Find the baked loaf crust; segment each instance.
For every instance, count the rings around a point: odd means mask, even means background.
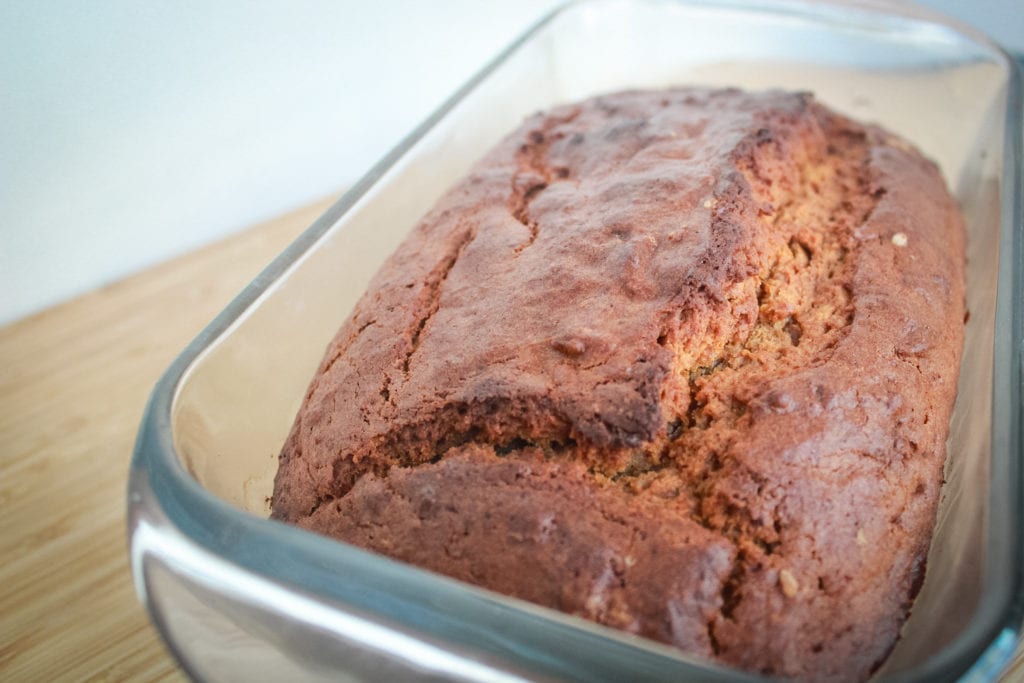
[[[481,160],[435,207],[388,260],[327,350],[282,452],[273,499],[273,517],[469,582],[673,645],[702,657],[769,674],[816,680],[864,680],[891,651],[923,576],[939,492],[962,343],[965,238],[961,217],[935,166],[899,139],[831,112],[806,94],[674,88],[605,95],[534,116]]]

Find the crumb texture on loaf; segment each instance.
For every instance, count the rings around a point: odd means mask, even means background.
[[[890,652],[921,581],[938,498],[962,341],[964,242],[962,221],[936,167],[899,139],[831,112],[805,94],[673,88],[606,95],[534,116],[481,160],[432,210],[384,265],[324,356],[282,452],[273,500],[274,517],[473,583],[654,639],[748,670],[811,680],[863,680]]]

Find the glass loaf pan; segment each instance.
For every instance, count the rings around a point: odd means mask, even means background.
[[[489,65],[391,153],[248,286],[177,359],[155,388],[140,430],[130,477],[128,504],[132,567],[139,594],[181,665],[196,679],[237,680],[444,679],[463,680],[758,680],[755,676],[699,661],[676,650],[438,576],[266,519],[278,452],[321,354],[380,263],[435,201],[488,148],[529,114],[552,105],[618,89],[688,84],[810,90],[832,107],[860,120],[877,122],[909,139],[938,162],[964,210],[969,231],[968,304],[970,312],[944,492],[925,583],[901,642],[877,678],[886,680],[993,679],[1013,648],[1022,618],[1021,323],[1021,85],[1010,58],[982,37],[914,8],[875,3],[596,1],[570,3],[543,20]]]

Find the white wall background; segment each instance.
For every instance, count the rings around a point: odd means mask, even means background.
[[[61,1],[7,0],[0,3],[0,323],[14,319],[333,192],[351,183],[486,61],[559,1],[549,0],[334,1],[330,0],[155,0]],[[930,0],[929,4],[982,26],[1018,51],[1024,51],[1024,14],[1017,0]]]

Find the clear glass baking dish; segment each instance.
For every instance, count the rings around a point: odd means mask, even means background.
[[[547,680],[754,680],[758,677],[699,661],[666,647],[432,574],[266,519],[277,454],[324,348],[384,258],[447,187],[507,131],[538,109],[601,92],[680,83],[811,90],[832,107],[899,132],[937,161],[962,205],[969,229],[968,305],[970,313],[944,493],[924,587],[896,650],[878,675],[881,680],[992,680],[1011,652],[1022,621],[1024,550],[1021,426],[1021,216],[1021,83],[1011,60],[983,37],[915,8],[867,2],[694,2],[593,0],[568,4],[543,20],[486,67],[393,151],[249,285],[174,362],[154,390],[138,436],[127,495],[131,560],[139,594],[179,662],[194,678],[212,680]]]

